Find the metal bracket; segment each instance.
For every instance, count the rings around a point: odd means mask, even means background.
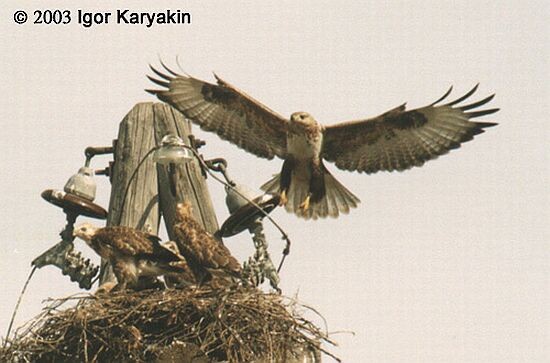
[[[67,224],[60,234],[62,240],[33,260],[31,264],[37,268],[41,268],[47,265],[53,265],[61,269],[63,274],[69,276],[71,280],[78,282],[80,287],[86,289],[90,289],[92,285],[92,281],[99,271],[99,266],[95,266],[89,259],[85,259],[79,252],[74,251],[74,242],[73,230],[77,215],[72,213],[67,213]]]
[[[260,220],[256,220],[249,229],[254,243],[255,251],[254,255],[247,260],[243,265],[243,272],[244,276],[249,278],[255,286],[258,286],[264,282],[266,277],[270,281],[270,285],[278,292],[282,291],[277,287],[280,282],[280,278],[278,274],[277,269],[273,263],[268,252],[268,244],[264,233],[263,232],[263,225]]]
[[[80,252],[74,251],[74,245],[72,241],[61,240],[61,241],[33,260],[32,265],[38,268],[41,268],[47,265],[53,265],[61,269],[63,275],[67,275],[70,277],[71,281],[78,282],[80,288],[90,289],[93,283],[93,279],[99,271],[99,266],[95,266],[90,260],[81,256]]]
[[[96,147],[90,146],[86,148],[84,152],[86,157],[85,166],[89,166],[92,158],[97,155],[114,154],[118,140],[114,139],[112,142],[112,146]],[[110,161],[108,166],[103,169],[94,170],[96,175],[104,175],[108,177],[111,182],[113,177],[112,172],[114,169],[114,161]]]
[[[79,252],[74,251],[73,237],[74,224],[79,215],[84,215],[94,218],[105,219],[108,213],[99,206],[89,201],[72,194],[53,190],[47,190],[42,193],[42,197],[49,202],[59,207],[61,207],[66,215],[66,224],[60,235],[62,240],[33,260],[31,264],[37,268],[41,268],[47,265],[53,265],[61,269],[62,273],[69,276],[72,281],[76,281],[82,289],[90,289],[93,283],[93,279],[99,273],[99,266],[95,266],[89,259],[85,259]]]

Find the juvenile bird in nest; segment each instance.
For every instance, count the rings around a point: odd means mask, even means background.
[[[164,280],[168,288],[184,288],[196,284],[195,277],[185,259],[181,254],[177,245],[175,241],[167,241],[162,244],[162,246],[168,249],[179,257],[181,261],[172,262],[171,265],[176,265],[181,267],[181,271],[170,273],[164,274]]]
[[[222,279],[228,280],[241,277],[241,265],[231,254],[227,247],[205,230],[193,216],[191,205],[187,202],[176,205],[175,222],[173,227],[174,239],[178,246],[180,252],[184,257],[195,277],[196,281],[200,284],[206,283],[212,280],[213,275]]]
[[[159,237],[126,226],[115,226],[99,228],[89,223],[83,223],[74,229],[73,235],[83,240],[99,255],[110,263],[118,282],[114,290],[123,290],[129,287],[136,288],[140,277],[153,277],[175,273],[185,272],[184,268],[179,264],[182,260],[180,256],[160,245]]]
[[[186,117],[205,130],[217,133],[220,137],[257,156],[272,159],[276,156],[284,160],[281,172],[261,187],[266,191],[281,193],[281,202],[287,211],[306,219],[336,217],[341,213],[347,213],[358,205],[359,199],[333,177],[324,164],[324,160],[332,162],[340,169],[370,174],[380,171],[402,171],[424,163],[460,146],[496,123],[470,121],[476,118],[496,112],[499,108],[478,109],[492,100],[494,94],[477,102],[459,105],[477,91],[477,85],[465,95],[445,104],[440,104],[450,93],[452,88],[439,99],[428,106],[406,111],[405,104],[392,109],[376,117],[322,126],[307,112],[294,112],[289,119],[280,115],[215,75],[217,86],[187,75],[178,74],[164,66],[166,74],[150,67],[160,79],[149,77],[154,83],[164,88],[160,90],[146,90],[180,111]]]

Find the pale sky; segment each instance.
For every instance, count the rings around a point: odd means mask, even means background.
[[[293,246],[281,276],[283,292],[315,307],[322,314],[339,346],[331,350],[347,362],[549,362],[548,334],[550,305],[548,288],[549,194],[548,120],[549,92],[549,6],[547,1],[367,1],[348,3],[332,1],[184,1],[131,1],[126,6],[103,2],[50,1],[5,1],[0,11],[1,94],[0,107],[2,155],[0,159],[0,275],[4,280],[0,303],[0,336],[4,336],[14,306],[33,259],[58,241],[65,215],[39,197],[42,189],[59,188],[84,164],[84,147],[109,145],[116,136],[120,120],[138,102],[156,100],[143,89],[150,88],[148,64],[158,64],[159,57],[176,67],[176,58],[187,73],[212,82],[212,71],[285,116],[303,109],[325,124],[375,116],[407,101],[409,107],[423,106],[437,99],[452,84],[458,97],[480,81],[477,99],[497,92],[491,105],[502,110],[482,120],[500,123],[464,146],[421,167],[401,173],[357,174],[328,166],[335,176],[363,201],[358,208],[336,220],[304,221],[279,209],[272,214],[292,238]],[[145,26],[116,24],[98,25],[87,29],[76,23],[49,26],[32,23],[34,9],[61,9],[112,12],[125,7],[138,11],[177,9],[192,13],[192,25]],[[208,141],[202,152],[208,157],[226,157],[232,177],[255,189],[281,168],[281,160],[261,160],[195,127],[196,135]],[[78,286],[51,266],[36,272],[15,322],[18,326],[40,312],[44,298],[65,296],[79,291]],[[241,262],[253,253],[252,242],[246,234],[225,241]],[[227,217],[222,186],[208,181],[220,223]],[[277,262],[283,246],[277,231],[267,228],[272,254]],[[98,203],[107,208],[110,186],[103,177],[98,177]],[[15,25],[12,14],[21,8],[31,15],[28,24]],[[95,168],[105,167],[110,157],[98,157],[92,161]],[[77,249],[86,250],[85,244],[76,242]]]

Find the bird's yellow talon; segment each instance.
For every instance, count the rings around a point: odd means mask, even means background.
[[[310,196],[308,195],[305,200],[301,203],[299,207],[300,209],[301,210],[305,212],[306,211],[309,209],[310,201]]]
[[[286,190],[284,190],[280,193],[280,197],[279,206],[285,206],[288,201],[288,199],[286,195]]]

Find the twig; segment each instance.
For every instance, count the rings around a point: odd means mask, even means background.
[[[30,281],[30,280],[37,268],[38,267],[34,266],[31,271],[27,279],[19,296],[10,321],[6,335],[6,338],[3,345],[3,348],[5,348],[9,339],[9,335],[10,335],[13,324],[23,296]]]

